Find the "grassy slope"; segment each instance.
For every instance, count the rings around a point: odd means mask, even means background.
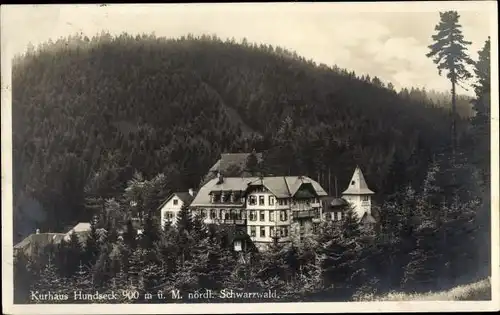
[[[422,293],[407,293],[393,292],[380,296],[370,296],[366,295],[359,298],[358,301],[453,301],[476,300],[491,300],[491,282],[490,277],[471,284],[461,285],[446,291]]]

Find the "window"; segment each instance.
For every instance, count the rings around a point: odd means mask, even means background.
[[[248,199],[248,205],[256,205],[257,201],[256,196],[252,195],[250,195]]]
[[[259,205],[265,205],[265,197],[263,196],[259,196]]]
[[[274,214],[275,215],[274,211],[269,211],[269,221],[274,222],[275,220]]]
[[[221,196],[220,194],[216,193],[214,193],[213,196],[213,203],[217,203],[220,202]]]
[[[215,219],[216,217],[216,213],[214,209],[211,209],[210,212],[210,217],[211,219]]]
[[[224,203],[229,203],[231,200],[231,194],[227,192],[226,193],[222,193],[222,197],[221,195],[222,201]]]
[[[256,221],[256,211],[253,210],[249,212],[249,220],[252,221]]]
[[[269,205],[272,206],[275,204],[275,200],[274,196],[269,196]]]
[[[265,211],[262,211],[262,209],[259,213],[259,220],[261,221],[265,221]]]
[[[272,225],[269,229],[270,229],[270,237],[274,237],[275,235],[275,229]]]
[[[282,227],[281,228],[281,236],[283,237],[287,237],[288,235],[288,227],[286,226]]]
[[[230,219],[230,215],[229,211],[227,211],[226,210],[225,215],[224,219],[226,220],[229,220]]]
[[[314,234],[318,233],[319,228],[319,224],[314,223],[312,227],[313,233],[316,233]]]
[[[280,217],[281,221],[287,221],[288,219],[287,211],[286,210],[282,210],[280,213]]]
[[[365,196],[367,195],[363,196],[362,197],[362,201],[369,201],[369,196]]]
[[[337,212],[332,212],[331,216],[332,214],[332,219],[333,221],[337,221]]]
[[[178,199],[173,199],[173,203],[174,205],[178,205]]]
[[[255,226],[251,226],[250,229],[250,235],[251,237],[255,237],[256,235],[256,228]]]
[[[355,181],[353,181],[352,180],[351,185],[355,185]]]
[[[261,226],[263,227],[260,227],[260,237],[266,237],[266,235],[265,226]]]

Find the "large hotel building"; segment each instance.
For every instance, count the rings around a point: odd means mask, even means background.
[[[205,183],[195,195],[193,191],[173,194],[164,203],[161,208],[161,214],[162,222],[169,221],[175,224],[175,218],[183,204],[188,204],[193,214],[201,215],[206,224],[226,224],[233,225],[245,231],[257,248],[262,248],[274,241],[281,242],[289,242],[292,234],[299,236],[315,231],[317,224],[323,220],[341,221],[346,205],[351,204],[357,213],[358,217],[364,220],[372,219],[370,212],[372,191],[368,189],[361,170],[357,167],[354,172],[350,185],[340,198],[331,198],[318,182],[306,176],[239,177],[226,177],[219,171],[216,176]]]

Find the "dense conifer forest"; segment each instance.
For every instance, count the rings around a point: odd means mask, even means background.
[[[15,279],[32,279],[31,284],[17,285],[18,299],[25,300],[29,285],[56,291],[67,287],[106,290],[126,289],[128,276],[134,277],[134,290],[145,292],[175,288],[228,288],[262,290],[277,289],[285,300],[350,299],[359,295],[392,290],[424,290],[445,288],[488,275],[488,250],[483,245],[488,238],[489,203],[487,199],[489,164],[480,157],[490,153],[484,141],[486,119],[466,114],[458,121],[458,159],[449,161],[451,117],[446,105],[435,103],[419,89],[394,90],[393,84],[343,69],[313,62],[283,48],[220,39],[214,36],[167,39],[151,35],[133,36],[125,34],[115,37],[105,33],[91,38],[76,35],[32,48],[14,60],[12,84],[14,187],[14,239],[20,241],[25,226],[57,232],[80,221],[90,222],[93,214],[100,216],[85,244],[73,239],[53,249],[60,254],[51,256],[50,251],[38,258],[20,256]],[[318,236],[311,235],[307,245],[275,246],[267,253],[252,253],[252,265],[241,262],[228,245],[226,231],[208,229],[186,213],[178,226],[159,232],[156,207],[172,192],[196,188],[222,152],[251,152],[263,152],[262,174],[307,175],[327,186],[326,173],[334,174],[340,183],[347,183],[355,166],[359,164],[376,196],[381,219],[380,232],[368,235],[359,229],[351,213],[341,230],[326,223]],[[133,238],[131,201],[138,202],[135,206],[145,212],[144,234],[139,243]],[[37,204],[45,220],[34,221],[30,208],[21,206],[28,199]],[[485,82],[477,88],[476,111],[485,113],[483,98]],[[125,231],[120,240],[117,231]]]

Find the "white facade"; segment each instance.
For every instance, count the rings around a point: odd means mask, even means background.
[[[280,241],[287,241],[289,238],[289,227],[291,222],[290,203],[290,199],[287,198],[277,199],[275,195],[265,189],[254,191],[247,196],[246,202],[247,224],[247,232],[251,239],[255,243],[271,243],[276,235]]]
[[[353,207],[358,219],[362,219],[365,214],[371,215],[371,196],[375,193],[369,189],[360,168],[357,166],[349,184],[348,188],[343,192],[342,197]]]

